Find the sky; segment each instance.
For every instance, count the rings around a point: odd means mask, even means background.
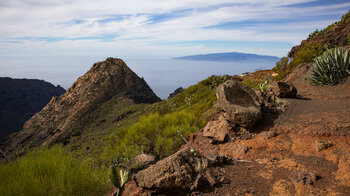
[[[219,0],[96,0],[1,0],[0,5],[0,57],[35,56],[66,56],[94,55],[115,56],[133,58],[167,58],[204,53],[225,52],[241,52],[277,56],[281,57],[286,55],[291,47],[298,44],[316,29],[322,29],[341,18],[350,8],[350,1],[345,0]]]

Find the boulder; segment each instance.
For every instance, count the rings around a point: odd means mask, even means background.
[[[223,142],[228,139],[229,133],[232,129],[233,128],[230,124],[225,113],[221,112],[217,114],[207,123],[203,130],[203,136],[208,137],[214,140],[214,141]]]
[[[223,111],[227,113],[231,122],[242,127],[248,128],[253,127],[256,123],[260,121],[261,117],[260,104],[257,96],[254,91],[250,88],[240,83],[239,80],[229,80],[224,83],[218,86],[216,90],[216,95],[218,100],[218,104]]]
[[[277,97],[284,98],[292,98],[296,97],[297,93],[297,91],[296,87],[292,84],[288,82],[278,81],[280,82],[275,83],[273,87],[273,92]]]
[[[137,173],[134,178],[138,186],[144,188],[158,191],[163,193],[176,191],[177,193],[184,192],[197,187],[193,187],[195,181],[200,184],[203,182],[210,180],[203,180],[202,177],[197,177],[199,173],[209,166],[208,159],[202,157],[198,157],[191,153],[189,149],[182,149],[176,153],[164,159],[159,161],[155,164]]]

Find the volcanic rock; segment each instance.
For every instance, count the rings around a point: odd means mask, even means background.
[[[83,76],[78,79],[64,94],[59,97],[53,97],[49,103],[44,108],[25,123],[23,130],[13,135],[3,142],[0,147],[6,153],[15,149],[20,149],[28,144],[31,148],[43,145],[48,145],[65,141],[73,135],[80,135],[82,130],[79,128],[89,119],[88,114],[93,111],[100,104],[107,101],[113,97],[118,96],[126,99],[131,100],[135,103],[153,103],[160,100],[154,93],[143,79],[139,78],[121,59],[113,58],[107,58],[106,61],[95,63],[89,71]]]
[[[146,169],[139,172],[135,175],[135,180],[138,186],[148,189],[155,190],[162,192],[170,192],[174,191],[178,192],[184,192],[190,190],[196,180],[200,184],[204,183],[206,180],[209,184],[213,179],[209,179],[203,180],[202,177],[196,177],[202,172],[205,177],[206,175],[204,171],[209,165],[209,160],[204,157],[198,157],[193,154],[189,149],[183,149],[164,159],[159,161],[154,165],[152,165]]]
[[[297,93],[297,91],[296,87],[292,84],[288,82],[278,81],[280,82],[275,83],[274,87],[273,88],[273,92],[277,97],[284,98],[292,98],[296,97]]]
[[[214,140],[214,141],[223,142],[228,139],[229,134],[233,127],[230,124],[226,114],[222,112],[221,112],[217,114],[207,123],[203,130],[203,136],[208,137]]]
[[[222,110],[228,114],[230,120],[237,125],[247,128],[252,127],[261,119],[260,102],[259,104],[258,98],[254,91],[250,88],[242,84],[237,80],[229,80],[224,83],[218,86],[216,90],[216,94],[218,101],[218,103]]]

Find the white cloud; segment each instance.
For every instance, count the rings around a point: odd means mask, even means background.
[[[109,50],[147,53],[166,54],[171,55],[193,50],[201,50],[197,52],[212,50],[223,50],[219,47],[205,47],[197,44],[185,47],[157,45],[157,43],[166,41],[170,42],[204,40],[251,41],[265,41],[299,43],[311,30],[326,26],[330,21],[329,19],[313,21],[287,21],[296,17],[310,17],[328,14],[342,14],[350,7],[350,3],[346,3],[334,5],[307,7],[283,7],[286,5],[309,2],[314,0],[255,0],[248,3],[244,0],[222,0],[218,1],[208,0],[129,0],[125,1],[119,0],[107,0],[103,1],[89,0],[52,0],[48,1],[34,0],[16,0],[0,3],[0,41],[16,41],[16,38],[27,37],[63,37],[67,39],[59,42],[50,42],[30,40],[25,41],[21,44],[9,43],[0,45],[0,50],[6,54],[10,54],[12,50],[17,51],[23,51],[23,53],[41,52],[48,53],[47,49],[53,53],[64,54],[68,51],[73,50],[90,53],[105,52]],[[267,23],[262,26],[250,26],[231,29],[207,28],[206,27],[234,21],[239,22],[243,20],[287,20],[282,24]],[[160,22],[152,23],[152,16],[162,14],[173,14],[184,9],[188,10],[184,15],[176,16]],[[106,35],[114,35],[118,36],[111,42],[102,42],[98,40],[68,40],[83,37],[97,37]],[[118,20],[100,21],[117,15],[124,15]],[[269,49],[267,45],[266,54],[276,49]],[[77,19],[82,22],[74,23]]]

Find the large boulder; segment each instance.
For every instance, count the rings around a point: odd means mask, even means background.
[[[247,128],[252,127],[258,122],[260,121],[261,117],[260,104],[257,96],[254,91],[250,88],[240,83],[239,80],[229,80],[224,83],[218,86],[216,90],[216,95],[218,100],[218,104],[223,111],[227,113],[231,122],[239,126]]]
[[[292,98],[296,97],[297,93],[297,91],[296,87],[292,84],[288,82],[280,81],[276,83],[275,83],[273,87],[273,92],[277,97],[284,98]]]
[[[188,149],[183,149],[165,159],[158,161],[158,163],[149,167],[146,169],[141,171],[135,175],[135,180],[138,186],[148,189],[155,189],[164,192],[179,190],[189,190],[193,181],[195,181],[196,175],[196,170],[195,166],[197,163],[199,158],[194,156]]]
[[[191,191],[209,189],[218,184],[222,184],[222,173],[213,166],[223,164],[227,161],[226,157],[217,156],[209,157],[197,156],[188,149],[182,149],[174,154],[139,172],[133,177],[138,187],[145,189],[157,191],[159,193],[169,194],[172,193],[182,194]]]

